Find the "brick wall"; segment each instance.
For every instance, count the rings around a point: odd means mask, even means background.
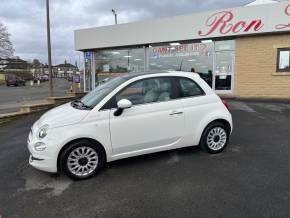
[[[260,36],[240,38],[236,40],[235,74],[235,78],[234,95],[238,97],[255,97],[278,98],[290,98],[290,73],[277,73],[276,70],[277,52],[277,48],[290,47],[290,34],[285,34],[281,35]]]

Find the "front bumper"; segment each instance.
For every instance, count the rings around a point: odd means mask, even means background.
[[[55,161],[53,160],[46,159],[42,159],[35,157],[31,154],[29,158],[29,164],[35,168],[39,170],[48,172],[55,173],[57,172],[57,169]]]
[[[29,162],[29,164],[37,169],[48,172],[55,173],[57,172],[57,153],[56,148],[58,147],[54,145],[54,141],[48,138],[44,141],[41,142],[43,142],[47,145],[46,149],[43,151],[36,151],[34,147],[34,146],[39,140],[34,136],[33,131],[30,131],[27,142],[27,146],[30,153]]]

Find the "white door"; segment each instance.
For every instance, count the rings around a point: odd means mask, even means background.
[[[170,78],[162,77],[157,78],[151,78],[132,83],[115,97],[116,101],[123,99],[127,99],[134,103],[132,107],[124,110],[120,116],[115,116],[113,112],[117,109],[112,109],[110,115],[110,123],[111,141],[114,154],[120,154],[145,150],[147,149],[148,151],[156,149],[161,149],[165,147],[170,147],[177,146],[183,135],[184,129],[184,115],[181,104],[179,100],[174,100],[173,85]]]

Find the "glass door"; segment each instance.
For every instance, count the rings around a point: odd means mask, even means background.
[[[228,93],[232,93],[233,89],[233,85],[234,65],[234,52],[230,51],[223,51],[219,52],[215,52],[214,64],[213,81],[214,89],[215,89],[217,93],[223,93],[227,94]]]

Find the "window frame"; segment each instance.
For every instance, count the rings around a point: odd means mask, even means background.
[[[167,102],[180,99],[179,98],[179,95],[174,76],[155,76],[157,77],[152,77],[140,79],[130,83],[126,86],[120,90],[103,105],[99,111],[104,110],[116,109],[117,107],[116,96],[130,86],[142,81],[152,79],[169,79],[171,84],[172,90],[173,98],[167,101],[161,101],[145,103],[132,105],[132,107],[145,105],[159,103]]]
[[[290,72],[290,47],[287,47],[283,48],[279,48],[277,49],[277,53],[276,68],[276,72]],[[281,51],[288,51],[289,53],[289,67],[285,69],[280,69],[279,67],[280,59],[280,55]]]
[[[187,77],[175,76],[175,83],[177,84],[175,84],[177,91],[178,95],[178,99],[193,98],[203,96],[207,95],[206,94],[205,92],[201,87],[196,81],[192,79]],[[186,97],[182,97],[181,92],[182,92],[180,82],[179,80],[181,79],[185,79],[188,80],[192,82],[201,90],[201,94],[199,95],[190,96]]]

